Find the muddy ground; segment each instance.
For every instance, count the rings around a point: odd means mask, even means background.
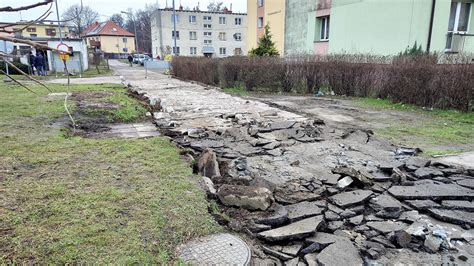
[[[301,97],[275,97],[262,99],[233,97],[220,91],[155,73],[146,79],[142,70],[129,68],[117,62],[110,63],[125,80],[137,97],[147,100],[153,109],[153,118],[160,131],[182,147],[184,154],[196,161],[196,170],[203,174],[203,186],[208,192],[210,200],[221,204],[221,213],[216,213],[220,222],[244,237],[252,246],[254,264],[312,265],[316,263],[330,265],[373,263],[394,264],[398,263],[431,264],[451,263],[471,264],[474,258],[473,241],[473,170],[440,163],[416,156],[417,149],[395,145],[377,137],[371,130],[388,122],[410,123],[418,119],[410,114],[402,115],[390,111],[379,113],[356,109],[352,106],[332,100]]]

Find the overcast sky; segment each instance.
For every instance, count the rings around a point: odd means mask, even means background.
[[[166,0],[83,0],[84,5],[87,5],[98,12],[101,16],[101,20],[106,20],[111,15],[115,13],[120,13],[121,10],[126,10],[127,8],[138,9],[143,9],[146,4],[154,4],[158,3],[160,7],[164,7],[166,3]],[[15,22],[21,19],[26,20],[34,19],[41,15],[46,9],[46,7],[38,7],[33,10],[20,12],[0,12],[0,22]],[[18,7],[42,1],[40,0],[0,0],[0,6],[7,6]],[[196,6],[199,1],[201,10],[206,10],[209,0],[175,0],[177,8],[180,3],[185,7],[187,6],[192,7]],[[222,0],[228,8],[232,2],[234,12],[246,12],[246,0]],[[79,4],[81,0],[58,0],[60,14],[68,7],[74,4]],[[55,8],[53,8],[54,13],[47,18],[49,19],[55,19],[56,17]],[[168,0],[168,5],[171,6],[172,0]]]

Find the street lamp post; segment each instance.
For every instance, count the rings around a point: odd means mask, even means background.
[[[136,21],[134,18],[133,18],[134,31],[135,36],[134,37],[134,41],[136,52],[138,52],[137,39]],[[133,15],[133,14],[129,12],[121,11],[121,13],[129,15],[132,17],[133,17]]]

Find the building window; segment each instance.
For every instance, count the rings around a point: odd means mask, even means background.
[[[212,32],[204,32],[204,37],[212,37]]]
[[[46,29],[46,35],[49,36],[56,36],[56,29]]]
[[[128,52],[128,48],[124,48],[122,49],[124,53],[127,53]]]
[[[225,25],[226,23],[226,17],[219,17],[219,24],[221,25]]]
[[[126,38],[122,38],[123,43],[127,43],[128,41],[128,39]]]
[[[179,15],[175,15],[177,16],[175,18],[173,14],[171,16],[171,22],[172,24],[175,20],[176,23],[179,23]],[[173,19],[174,17],[175,19],[176,20]]]
[[[37,37],[37,34],[30,34],[30,37]]]
[[[242,34],[240,33],[235,33],[233,36],[235,41],[241,41],[242,39]]]
[[[472,4],[465,2],[452,2],[451,7],[449,21],[447,38],[446,49],[451,50],[453,42],[453,35],[460,33],[467,33],[468,29],[469,21],[471,14]]]
[[[327,17],[321,17],[317,19],[320,21],[320,41],[325,41],[329,40],[329,30],[330,20],[329,16],[325,16]]]
[[[211,45],[212,44],[212,40],[204,40],[204,44],[207,45]]]
[[[210,16],[204,16],[203,19],[205,21],[212,21],[212,17]]]
[[[190,47],[190,54],[192,55],[196,55],[197,53],[197,47]]]
[[[36,32],[36,28],[30,27],[32,28],[27,28],[27,32]]]
[[[197,40],[197,33],[195,31],[191,31],[190,30],[189,35],[190,40]]]
[[[219,47],[219,51],[220,55],[226,55],[226,48],[221,47],[220,49]]]
[[[193,24],[195,24],[197,20],[196,21],[196,16],[194,15],[190,15],[189,18],[189,22]]]
[[[258,7],[263,7],[264,5],[264,0],[258,0]]]
[[[258,17],[258,19],[257,24],[258,28],[263,28],[264,21],[263,17]]]
[[[242,55],[242,49],[240,48],[235,48],[234,51],[234,55],[238,56],[241,55]]]
[[[176,31],[172,31],[172,37],[173,39],[176,35],[176,39],[179,39],[179,31],[174,32]]]
[[[207,29],[211,29],[212,28],[212,24],[204,24],[204,28]]]
[[[222,41],[226,41],[226,33],[224,32],[220,32],[219,35],[219,40]]]
[[[241,25],[242,23],[242,18],[235,18],[235,25]]]
[[[180,47],[173,47],[173,53],[176,54],[180,54]]]

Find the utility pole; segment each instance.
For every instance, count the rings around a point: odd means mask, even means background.
[[[174,48],[173,51],[175,56],[177,53],[177,42],[176,38],[177,38],[176,26],[176,22],[177,18],[176,15],[175,0],[173,0],[172,4],[173,6],[173,24],[174,32],[173,36],[174,42]]]

